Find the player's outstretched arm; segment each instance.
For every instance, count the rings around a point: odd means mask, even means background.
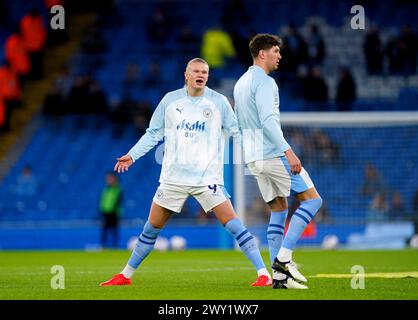
[[[124,155],[124,156],[117,158],[117,162],[114,167],[114,171],[118,172],[119,173],[123,173],[126,171],[128,171],[129,167],[133,164],[133,160],[129,154]]]

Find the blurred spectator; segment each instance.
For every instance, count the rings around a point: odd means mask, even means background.
[[[130,96],[124,96],[122,102],[116,99],[111,101],[110,106],[110,112],[109,114],[113,129],[113,136],[116,138],[120,138],[123,134],[127,126],[126,125],[132,123],[132,116],[135,109],[135,101],[132,100]]]
[[[314,145],[314,150],[317,150],[316,155],[319,159],[319,165],[337,164],[339,157],[339,146],[330,139],[328,135],[323,132],[319,129],[315,129],[312,133],[310,138]]]
[[[307,63],[308,52],[307,45],[305,41],[299,33],[296,28],[295,24],[291,24],[284,30],[283,37],[283,47],[281,51],[283,58],[280,62],[280,70],[283,72],[295,72],[297,67],[302,64]]]
[[[21,90],[18,78],[15,72],[11,67],[9,62],[7,60],[4,65],[0,66],[0,99],[2,104],[3,110],[3,117],[2,126],[0,126],[2,131],[8,131],[10,128],[10,118],[13,111],[21,105]]]
[[[94,22],[89,28],[87,32],[83,37],[81,44],[82,54],[79,56],[80,60],[79,64],[84,72],[90,74],[94,74],[98,68],[102,67],[103,61],[103,55],[107,50],[107,44],[102,35],[101,30],[98,24],[97,16]]]
[[[5,4],[6,0],[0,0],[0,27],[5,27],[9,25],[10,23],[10,14],[8,6]]]
[[[304,79],[303,78],[304,97],[306,105],[306,111],[327,111],[328,93],[328,87],[322,74],[321,70],[318,66],[314,66],[311,70],[310,74]]]
[[[215,26],[210,28],[204,33],[203,38],[201,49],[202,58],[206,60],[210,67],[215,69],[218,68],[223,68],[226,64],[226,59],[231,58],[236,56],[236,52],[231,38],[229,34],[221,29],[219,26]]]
[[[294,98],[299,100],[299,99],[303,98],[305,82],[307,78],[311,71],[306,64],[302,64],[297,67],[296,72],[285,72],[283,73],[279,71],[278,73],[278,84],[283,83],[285,88],[289,88],[289,94]],[[279,62],[281,63],[285,58],[282,53],[283,59]],[[281,69],[279,64],[279,70]]]
[[[45,118],[47,127],[56,132],[61,129],[62,117],[68,110],[67,103],[62,92],[62,88],[59,83],[55,81],[51,86],[46,94],[42,108],[42,112]]]
[[[55,129],[59,129],[60,117],[65,114],[67,110],[66,106],[66,102],[62,93],[61,88],[57,82],[54,82],[49,89],[44,101],[42,110],[44,115],[47,116],[48,121],[48,125],[51,125]]]
[[[177,42],[179,43],[181,54],[182,55],[184,60],[187,61],[191,60],[194,57],[198,55],[198,51],[197,48],[199,43],[199,39],[198,38],[193,32],[193,30],[189,25],[185,24],[186,25],[183,25],[177,38]]]
[[[225,2],[221,16],[220,21],[222,26],[230,33],[236,30],[242,30],[246,25],[251,18],[246,9],[245,4],[242,0],[229,0]]]
[[[96,79],[92,79],[89,84],[88,101],[86,101],[88,104],[90,113],[97,115],[101,115],[105,114],[108,110],[108,104],[106,95],[102,88],[100,84]]]
[[[377,193],[381,193],[386,191],[386,185],[378,171],[372,164],[367,164],[365,168],[365,170],[363,182],[361,189],[361,194],[366,197],[369,196],[373,195]]]
[[[241,30],[234,30],[231,32],[231,36],[235,50],[236,48],[237,57],[242,64],[243,66],[247,68],[253,64],[253,59],[250,53],[248,45],[251,39],[255,34],[256,33],[250,32],[248,37],[248,34],[243,35],[240,31]]]
[[[124,77],[122,81],[122,95],[125,96],[129,96],[131,95],[135,92],[139,90],[142,85],[141,80],[141,74],[140,69],[138,64],[133,62],[129,62],[125,67]]]
[[[36,178],[33,173],[32,168],[28,165],[26,165],[22,170],[20,175],[18,176],[17,181],[16,188],[15,190],[17,195],[22,196],[32,196],[36,194],[38,190],[38,182]]]
[[[392,195],[389,212],[389,216],[390,220],[403,220],[405,217],[407,213],[405,208],[404,203],[402,196],[400,192],[396,191]]]
[[[310,27],[310,33],[307,39],[306,44],[307,44],[308,64],[311,66],[317,65],[321,65],[324,59],[326,51],[325,50],[325,43],[323,38],[319,32],[318,28],[315,24]]]
[[[386,197],[386,193],[384,192],[380,192],[375,194],[370,204],[369,205],[368,210],[366,216],[368,221],[384,221],[388,219],[389,206]]]
[[[101,30],[108,27],[113,27],[120,28],[124,22],[124,18],[120,10],[120,1],[110,0],[100,0],[98,6],[94,10],[94,14],[98,14],[97,25]]]
[[[9,36],[6,40],[5,45],[5,56],[11,67],[16,73],[18,75],[20,84],[23,85],[27,76],[31,69],[31,65],[29,57],[24,44],[23,39],[21,35],[20,28],[16,28],[15,32]]]
[[[119,240],[119,220],[122,213],[122,196],[123,198],[122,190],[119,184],[117,176],[113,172],[106,174],[106,186],[103,188],[100,199],[99,208],[103,221],[103,225],[102,229],[101,240],[102,248],[107,246],[108,233],[112,233],[113,238],[112,241],[112,247],[117,248]]]
[[[408,76],[416,73],[417,62],[418,46],[418,39],[416,33],[415,35],[409,25],[405,25],[402,30],[402,32],[399,38],[402,51],[403,66],[402,70],[404,75]]]
[[[70,91],[67,99],[68,113],[78,115],[84,115],[93,114],[96,116],[87,120],[85,117],[79,117],[77,124],[78,128],[82,128],[87,126],[89,122],[93,121],[96,124],[96,128],[100,128],[103,123],[103,117],[109,110],[107,97],[100,84],[96,79],[92,78],[88,75],[83,75],[76,78]],[[61,96],[63,96],[63,91],[61,91]]]
[[[402,56],[403,52],[402,45],[399,38],[397,37],[392,37],[388,42],[385,49],[387,57],[388,57],[389,65],[389,73],[393,75],[394,74],[400,74],[402,70]]]
[[[371,75],[378,75],[382,74],[383,66],[383,60],[384,54],[383,46],[380,39],[379,31],[376,27],[372,27],[366,36],[363,46],[364,55],[365,55],[368,73]]]
[[[89,29],[86,34],[83,38],[81,45],[82,48],[85,53],[94,55],[103,53],[107,50],[107,46],[105,41],[102,36],[101,32],[96,23],[94,23]]]
[[[144,81],[144,88],[147,89],[158,88],[162,88],[163,84],[163,80],[161,74],[161,68],[159,63],[150,63],[148,67],[148,73]]]
[[[43,18],[40,13],[38,9],[31,9],[29,13],[24,16],[20,22],[20,27],[22,35],[23,41],[24,46],[29,55],[30,60],[32,68],[30,74],[30,78],[35,79],[40,79],[43,75],[43,52],[45,45],[47,37],[47,33],[46,29],[44,25]]]
[[[127,64],[125,68],[125,72],[123,80],[123,85],[128,88],[133,88],[138,87],[140,79],[140,69],[138,64],[133,62],[131,62]]]
[[[147,102],[143,101],[139,103],[138,102],[136,110],[134,112],[133,120],[135,129],[136,129],[139,135],[143,135],[148,127],[150,119],[151,119],[152,113],[150,104]]]
[[[352,75],[348,68],[341,67],[339,73],[339,80],[337,86],[336,103],[336,107],[337,111],[352,111],[353,104],[356,99],[356,86]]]
[[[161,10],[162,9],[157,8],[147,22],[146,27],[148,38],[151,42],[158,43],[163,43],[168,39],[171,34],[171,25],[168,18],[165,14],[165,11]]]
[[[89,84],[90,78],[85,75],[83,76],[78,76],[75,80],[71,89],[69,93],[68,100],[68,108],[70,113],[75,114],[84,114],[88,112],[87,108],[86,101],[88,101],[89,91]]]
[[[105,119],[107,118],[109,110],[109,106],[106,94],[103,90],[100,84],[96,79],[91,79],[90,83],[88,95],[88,100],[85,102],[88,103],[88,108],[89,108],[88,112],[94,116],[90,120],[92,124],[96,130],[101,130],[105,124]]]
[[[73,84],[73,80],[68,68],[65,65],[55,80],[56,85],[59,89],[65,99],[67,99],[71,90]]]

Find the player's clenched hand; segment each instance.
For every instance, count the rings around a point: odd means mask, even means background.
[[[114,167],[114,171],[119,172],[117,173],[122,173],[126,171],[128,171],[128,169],[133,163],[133,161],[130,155],[127,154],[119,158],[117,158],[117,162]]]
[[[301,162],[297,156],[295,154],[292,149],[290,149],[286,151],[285,154],[288,160],[292,174],[299,174],[301,171],[302,167]]]

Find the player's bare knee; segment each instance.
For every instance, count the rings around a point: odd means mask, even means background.
[[[218,221],[223,225],[236,218],[238,218],[234,211],[223,210],[219,210],[219,208],[217,208],[213,210],[213,211]]]
[[[232,215],[234,216],[227,216],[220,218],[218,218],[219,222],[223,225],[225,226],[227,223],[239,217],[236,215]]]
[[[319,194],[315,188],[311,188],[309,189],[296,195],[296,198],[301,202],[308,200],[315,199],[321,199],[320,195]]]
[[[280,211],[282,211],[288,209],[288,206],[286,198],[280,197],[276,197],[276,198],[269,202],[268,203],[269,206],[271,210],[275,212]]]

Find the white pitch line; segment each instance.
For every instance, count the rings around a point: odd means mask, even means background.
[[[402,272],[380,273],[366,273],[365,272],[364,277],[371,278],[418,278],[418,271],[411,271],[407,272]],[[354,273],[356,274],[318,274],[310,277],[315,278],[351,278],[354,276],[358,276],[362,274]]]

